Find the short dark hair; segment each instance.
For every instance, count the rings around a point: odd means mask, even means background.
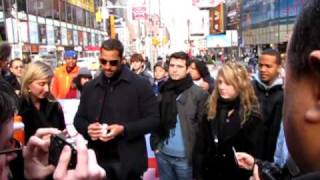
[[[11,46],[10,44],[6,42],[2,42],[0,46],[0,61],[7,61],[11,54]]]
[[[206,63],[197,59],[193,59],[191,62],[191,64],[194,63],[201,77],[204,78],[211,75],[210,74],[210,73]]]
[[[14,116],[16,110],[17,110],[16,106],[16,102],[15,102],[14,98],[4,91],[0,91],[0,110],[1,108],[0,117],[0,129],[2,129],[3,122],[4,123],[8,121],[8,120]]]
[[[115,39],[109,39],[104,41],[103,41],[101,45],[100,52],[102,52],[102,49],[107,50],[115,50],[119,52],[119,55],[121,59],[123,56],[124,49],[123,45],[119,40]]]
[[[155,72],[156,67],[160,67],[164,69],[166,71],[168,71],[168,64],[167,63],[162,61],[158,61],[154,66],[154,69],[153,69]]]
[[[23,62],[20,58],[16,58],[12,60],[9,62],[9,67],[12,68],[13,63],[17,61],[19,61],[23,63]]]
[[[319,34],[320,26],[320,0],[309,0],[306,1],[300,14],[297,19],[289,45],[287,51],[288,66],[290,67],[292,73],[298,76],[304,73],[309,72],[312,68],[308,61],[310,53],[315,50],[320,49],[320,32]]]
[[[170,55],[169,60],[169,65],[172,58],[178,59],[182,59],[186,61],[186,65],[187,67],[190,66],[191,62],[190,58],[188,54],[182,51],[178,51],[180,52],[176,52]]]
[[[130,61],[131,62],[133,62],[137,61],[144,62],[143,56],[141,54],[135,53],[131,56]]]
[[[276,63],[279,65],[281,65],[281,56],[278,50],[269,48],[262,51],[264,52],[261,53],[261,57],[263,55],[267,55],[276,57]]]

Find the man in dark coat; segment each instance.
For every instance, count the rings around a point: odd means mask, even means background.
[[[315,180],[320,179],[320,143],[319,139],[320,135],[320,113],[319,102],[320,62],[320,12],[320,0],[307,0],[300,14],[297,19],[290,41],[288,45],[287,54],[284,102],[284,130],[289,152],[292,158],[297,165],[301,172],[301,176],[291,179],[300,180]],[[255,166],[254,173],[254,179],[258,180],[261,172],[268,172],[273,174],[271,171],[260,166],[258,171],[258,166]],[[248,166],[252,168],[253,158],[251,158],[251,163],[248,163],[249,157],[244,160]],[[277,177],[271,177],[273,180]]]
[[[268,49],[263,51],[259,59],[259,64],[258,73],[254,75],[253,85],[254,89],[259,101],[262,112],[262,117],[264,124],[265,129],[264,134],[262,141],[262,150],[261,155],[257,156],[264,160],[269,160],[267,161],[273,162],[274,154],[276,146],[277,138],[279,133],[282,116],[283,94],[283,79],[279,75],[280,70],[281,66],[281,60],[280,55],[278,51],[273,49]]]
[[[114,39],[110,39],[103,42],[101,47],[99,60],[102,67],[102,73],[96,78],[85,85],[83,89],[79,107],[75,117],[74,124],[76,128],[88,141],[88,145],[96,151],[98,163],[107,171],[108,179],[121,179],[125,180],[130,179],[140,179],[147,167],[147,158],[146,145],[144,135],[157,128],[159,123],[159,116],[158,103],[150,85],[146,80],[130,71],[127,67],[120,64],[123,57],[123,44],[119,41]]]
[[[9,58],[11,54],[11,48],[10,44],[6,42],[2,42],[0,45],[0,91],[3,91],[7,93],[14,98],[15,101],[17,106],[19,106],[18,101],[18,97],[15,93],[14,89],[4,78],[5,73],[6,75],[7,64],[9,60]]]

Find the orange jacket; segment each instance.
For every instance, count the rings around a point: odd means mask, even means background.
[[[66,65],[63,65],[63,66],[56,68],[54,77],[53,77],[51,85],[51,92],[55,98],[60,99],[65,99],[70,89],[76,87],[72,87],[72,80],[78,75],[80,67],[76,66],[69,74],[66,70]]]

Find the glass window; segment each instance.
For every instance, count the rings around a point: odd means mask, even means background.
[[[54,34],[55,44],[60,45],[61,43],[61,32],[60,27],[56,26],[54,26]]]
[[[11,12],[11,10],[13,7],[14,1],[12,0],[4,0],[5,5],[5,9],[7,12]]]
[[[72,6],[71,10],[72,8],[72,23],[77,24],[77,15],[76,10],[77,12],[78,7],[74,6]]]
[[[29,0],[27,6],[27,10],[28,14],[37,15],[37,11],[38,13],[37,8],[38,0]]]
[[[66,17],[67,22],[72,22],[72,12],[71,5],[67,3],[66,4],[66,9],[67,19]]]
[[[73,37],[72,30],[71,29],[67,29],[67,39],[68,45],[73,45]]]
[[[53,1],[53,18],[57,20],[61,20],[60,19],[59,4],[61,3],[60,0],[57,1],[58,0]]]
[[[91,33],[89,32],[87,32],[87,44],[90,45],[91,45]]]
[[[85,20],[84,15],[84,10],[80,8],[77,8],[76,11],[76,17],[77,21],[76,19],[78,25],[84,25]]]
[[[22,11],[26,12],[26,0],[16,0],[17,2],[18,11]]]
[[[38,0],[37,7],[38,11],[38,15],[44,17],[52,18],[53,16],[53,1],[55,0]]]
[[[90,14],[87,10],[85,13],[85,17],[86,21],[85,19],[86,23],[85,25],[89,27],[90,25]]]
[[[39,31],[38,29],[39,33],[39,36],[40,44],[46,44],[47,43],[46,30],[46,25],[44,24],[40,24],[38,25]]]
[[[63,0],[59,0],[59,6],[60,20],[62,21],[66,21],[66,10],[65,1]]]

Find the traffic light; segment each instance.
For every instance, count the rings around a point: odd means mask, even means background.
[[[210,34],[216,34],[225,33],[225,17],[224,4],[222,3],[217,6],[213,8],[210,9]]]

